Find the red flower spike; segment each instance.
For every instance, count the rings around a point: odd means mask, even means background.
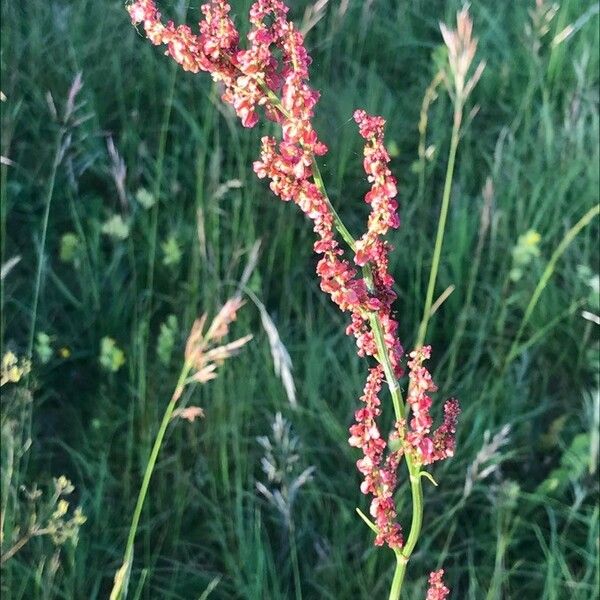
[[[454,399],[448,400],[444,407],[444,422],[431,437],[430,432],[433,421],[430,412],[432,400],[428,393],[435,392],[437,388],[428,370],[423,366],[423,362],[431,356],[431,346],[425,346],[412,352],[408,364],[410,370],[407,402],[411,410],[412,417],[409,430],[404,433],[404,440],[413,450],[417,463],[425,465],[453,456],[455,445],[455,436],[457,419],[460,412],[458,401]]]
[[[429,586],[426,598],[426,600],[445,600],[449,594],[449,589],[444,584],[442,579],[444,572],[443,568],[439,570],[431,573],[428,580]]]

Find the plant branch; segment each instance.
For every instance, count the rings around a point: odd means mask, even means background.
[[[168,425],[171,420],[177,402],[183,390],[188,376],[192,368],[191,362],[186,360],[179,376],[175,390],[165,410],[146,468],[131,522],[122,566],[117,572],[114,585],[109,600],[121,600],[126,597],[128,584],[132,566],[134,550],[134,544],[137,531],[149,485]]]

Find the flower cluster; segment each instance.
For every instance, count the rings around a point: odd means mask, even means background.
[[[387,444],[381,437],[376,421],[381,412],[378,394],[381,388],[383,377],[383,368],[379,365],[371,369],[361,399],[366,405],[355,412],[356,423],[350,429],[349,445],[362,449],[364,456],[357,463],[357,468],[365,476],[361,488],[362,493],[374,496],[370,508],[370,513],[376,521],[378,532],[375,541],[376,546],[386,544],[393,548],[401,548],[403,544],[401,527],[396,521],[396,512],[393,495],[396,485],[396,472],[402,451],[391,452],[384,462],[383,457]]]
[[[371,261],[377,264],[380,255],[387,250],[379,238],[387,234],[389,228],[399,228],[400,222],[397,211],[398,205],[395,199],[397,192],[396,180],[387,166],[391,160],[383,143],[383,129],[386,121],[380,116],[370,116],[363,110],[356,110],[353,117],[359,126],[360,135],[367,141],[364,148],[364,169],[372,186],[370,190],[365,197],[365,202],[370,205],[372,209],[369,218],[367,231],[357,243],[355,261],[358,265],[364,265]],[[389,286],[392,280],[390,278],[385,283]]]
[[[430,432],[433,421],[430,412],[432,400],[428,393],[435,392],[437,388],[427,368],[423,366],[423,362],[431,356],[431,346],[424,346],[410,353],[409,368],[409,385],[407,399],[412,415],[409,431],[401,431],[400,435],[414,454],[415,460],[418,464],[425,465],[453,456],[455,447],[455,429],[460,409],[457,399],[449,399],[444,406],[444,421],[431,437]]]
[[[439,570],[431,573],[428,580],[429,586],[426,598],[426,600],[445,600],[449,594],[449,589],[444,585],[443,581],[444,569]]]
[[[370,307],[375,310],[384,330],[384,339],[389,352],[391,363],[397,377],[401,376],[403,372],[400,362],[404,351],[397,335],[398,323],[392,318],[392,303],[397,298],[393,288],[394,280],[389,271],[389,254],[391,247],[383,238],[390,228],[398,228],[400,223],[397,211],[398,205],[395,199],[397,193],[396,180],[387,166],[391,160],[383,143],[383,128],[386,120],[379,116],[369,116],[363,109],[354,112],[354,119],[358,125],[360,135],[366,140],[363,165],[368,181],[372,184],[370,189],[365,196],[365,202],[371,206],[366,233],[356,242],[354,262],[361,266],[370,265],[372,281],[371,291],[375,298]],[[361,336],[367,335],[369,327],[355,317],[349,329],[362,342]],[[373,354],[359,344],[359,348],[367,355]]]
[[[390,245],[384,239],[389,230],[399,228],[396,181],[388,167],[390,159],[384,145],[384,119],[357,109],[353,116],[365,141],[363,166],[371,187],[365,196],[370,212],[365,235],[349,244],[355,255],[347,258],[335,234],[337,217],[324,190],[315,159],[328,151],[311,125],[319,93],[308,85],[310,59],[302,35],[287,17],[288,9],[281,0],[256,0],[250,10],[246,50],[239,47],[239,34],[229,16],[230,6],[225,0],[211,0],[201,8],[203,16],[197,36],[187,25],[162,24],[154,0],[136,0],[128,9],[134,24],[142,24],[150,41],[156,45],[167,45],[166,53],[190,72],[206,71],[223,86],[222,99],[232,106],[245,127],[253,127],[259,120],[259,108],[267,118],[281,125],[281,140],[268,135],[262,138],[260,158],[252,165],[258,178],[268,178],[272,191],[283,200],[295,202],[312,222],[317,238],[313,249],[320,257],[317,268],[321,288],[351,318],[346,332],[355,337],[359,355],[373,357],[379,363],[370,369],[362,398],[363,405],[355,414],[356,421],[350,429],[350,444],[361,449],[364,455],[356,464],[364,479],[360,490],[372,496],[370,511],[376,522],[378,533],[374,543],[400,549],[403,544],[401,528],[397,523],[393,494],[396,487],[396,472],[402,453],[410,453],[420,467],[453,454],[458,403],[452,399],[446,404],[444,424],[431,436],[430,398],[427,394],[436,388],[422,363],[431,350],[422,348],[411,355],[408,404],[413,414],[409,425],[398,422],[391,436],[397,438],[399,449],[390,450],[376,423],[381,412],[379,394],[384,376],[384,357],[396,378],[401,378],[403,349],[398,337],[398,322],[393,318],[392,305],[396,297],[389,268]],[[431,585],[444,590],[440,575]],[[386,357],[379,355],[378,342],[385,347]],[[431,598],[444,598],[439,591]]]

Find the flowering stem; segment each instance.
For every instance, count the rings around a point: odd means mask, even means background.
[[[396,565],[389,596],[389,600],[399,600],[402,586],[408,561],[416,545],[421,531],[423,516],[423,494],[420,475],[420,467],[415,464],[410,453],[406,453],[404,456],[409,474],[411,487],[412,505],[412,516],[410,532],[407,541],[402,550],[396,550]],[[378,351],[378,357],[384,369],[387,384],[390,390],[395,413],[396,420],[406,419],[406,410],[399,385],[393,371],[380,320],[376,314],[371,314],[370,321]],[[369,265],[363,269],[368,286],[372,280]]]
[[[396,566],[390,591],[389,600],[399,600],[408,561],[420,535],[423,517],[423,495],[420,477],[420,467],[414,464],[411,454],[404,454],[410,477],[412,501],[412,516],[410,533],[407,542],[402,551],[395,551],[396,557]],[[373,312],[369,318],[377,348],[377,357],[384,370],[385,377],[391,396],[396,420],[406,419],[406,411],[400,387],[392,366],[388,348],[385,342],[383,326],[377,313]],[[336,228],[342,237],[354,251],[355,242],[330,202],[315,158],[313,155],[313,178],[326,200],[333,215]],[[363,275],[368,288],[373,289],[373,278],[371,266],[367,264],[363,269]]]
[[[430,272],[425,304],[422,320],[419,327],[416,345],[417,348],[421,347],[425,340],[428,326],[431,315],[431,309],[441,254],[450,199],[454,172],[456,154],[459,141],[459,133],[462,114],[462,105],[458,106],[455,111],[448,161],[445,179],[443,194],[431,268]]]
[[[418,540],[422,526],[423,514],[423,495],[420,474],[420,467],[415,464],[410,453],[405,453],[405,458],[410,478],[412,502],[412,516],[410,533],[407,542],[401,551],[396,550],[396,565],[389,596],[389,600],[399,600],[408,561]],[[383,367],[386,380],[391,396],[396,420],[406,419],[406,411],[400,387],[392,366],[388,348],[385,342],[383,326],[377,313],[372,312],[369,318],[377,348],[377,358]],[[354,241],[330,202],[315,158],[313,157],[313,178],[326,199],[334,218],[336,229],[354,251]],[[367,264],[363,269],[363,275],[368,288],[373,289],[373,279],[371,267]],[[428,311],[432,308],[430,303]]]
[[[191,362],[186,360],[179,376],[175,390],[166,408],[157,434],[151,452],[146,468],[134,511],[128,537],[122,566],[117,573],[112,591],[109,600],[121,600],[126,598],[128,581],[131,572],[135,539],[144,503],[157,459],[167,428],[184,387],[192,366]]]

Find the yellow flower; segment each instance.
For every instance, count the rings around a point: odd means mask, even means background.
[[[25,375],[30,372],[30,362],[22,359],[19,366],[18,359],[15,354],[9,351],[2,357],[1,365],[0,386],[4,385],[7,383],[17,383]]]
[[[66,500],[62,499],[58,502],[57,507],[52,516],[53,519],[58,519],[62,517],[66,514],[68,510],[69,504]]]

